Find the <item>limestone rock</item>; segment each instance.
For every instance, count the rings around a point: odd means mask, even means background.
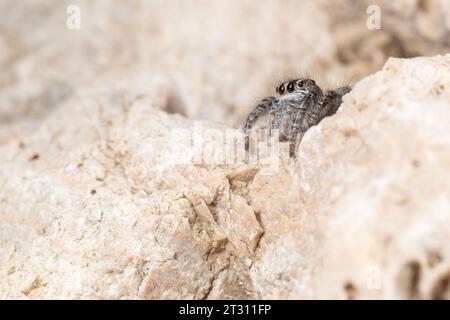
[[[449,298],[448,170],[449,166],[449,56],[385,61],[390,56],[409,57],[449,52],[450,8],[444,0],[393,1],[283,1],[283,6],[271,1],[244,0],[239,2],[202,0],[170,2],[76,1],[81,10],[81,30],[66,29],[66,3],[58,1],[2,0],[0,10],[0,298],[120,298],[127,299],[210,298]],[[341,111],[305,134],[297,163],[288,162],[284,143],[280,154],[270,155],[264,141],[257,142],[260,160],[274,166],[239,161],[223,164],[221,157],[234,148],[222,147],[222,133],[240,125],[258,98],[271,93],[268,83],[307,70],[324,82],[358,80],[382,68],[380,72],[361,80],[347,97]],[[369,30],[366,25],[368,5],[380,5],[382,30]],[[205,162],[204,157],[215,156],[215,162]],[[203,145],[190,143],[200,136]],[[231,139],[239,138],[239,133],[231,132]],[[244,150],[238,141],[236,151]]]
[[[450,55],[442,57],[412,59],[408,60],[390,59],[381,71],[361,81],[344,99],[344,104],[338,113],[307,133],[303,140],[298,164],[273,178],[256,176],[252,185],[252,205],[260,214],[265,231],[252,272],[253,285],[268,298],[328,298],[333,299],[360,298],[447,298],[450,291],[448,278],[450,247],[450,204],[449,181],[450,147],[448,138],[450,118]]]
[[[448,298],[450,263],[450,141],[450,55],[431,58],[390,59],[380,71],[360,81],[346,97],[339,112],[305,133],[297,161],[291,163],[284,143],[273,159],[278,166],[269,171],[259,164],[226,163],[222,164],[195,163],[198,152],[205,154],[223,144],[209,132],[226,132],[226,127],[202,122],[199,135],[204,143],[202,149],[191,148],[189,142],[199,124],[178,115],[171,115],[157,109],[158,101],[148,97],[125,100],[126,92],[105,92],[95,87],[70,98],[46,117],[36,131],[17,133],[0,145],[0,298],[218,299],[251,298]],[[262,158],[266,144],[260,142]],[[241,140],[235,148],[243,149]]]

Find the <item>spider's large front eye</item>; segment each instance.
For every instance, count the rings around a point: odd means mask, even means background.
[[[282,94],[280,95],[284,94],[284,85],[280,85],[278,89],[279,94]]]
[[[289,92],[293,92],[294,90],[294,85],[291,81],[287,86],[287,91]]]
[[[297,82],[297,86],[300,88],[303,87],[304,83],[304,80],[301,80]]]

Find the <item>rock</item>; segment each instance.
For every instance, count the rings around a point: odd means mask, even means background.
[[[274,177],[255,177],[252,186],[252,206],[259,211],[265,231],[252,272],[253,285],[268,298],[305,298],[356,299],[379,298],[401,299],[418,298],[446,298],[449,293],[448,279],[450,249],[448,245],[450,238],[450,206],[449,181],[450,146],[448,141],[450,114],[449,110],[450,92],[450,55],[442,57],[409,59],[390,59],[381,71],[359,82],[351,93],[344,98],[344,104],[338,113],[307,133],[303,139],[298,163],[289,171],[283,170]]]
[[[210,136],[212,132],[226,132],[228,128],[206,123],[198,124],[179,115],[170,115],[153,106],[157,102],[144,98],[123,102],[122,95],[113,91],[95,96],[97,88],[70,98],[46,117],[34,132],[11,136],[0,148],[0,298],[197,299],[287,298],[292,299],[315,298],[360,299],[369,298],[448,298],[450,263],[450,176],[450,144],[448,138],[450,131],[450,55],[431,58],[390,59],[380,71],[364,79],[346,96],[339,112],[308,131],[303,138],[297,161],[289,161],[286,144],[281,144],[280,154],[269,156],[264,151],[268,144],[259,142],[260,156],[277,165],[268,170],[262,165],[233,162],[224,164],[192,163],[198,156],[222,147],[222,141]],[[204,137],[203,149],[189,148],[194,135]],[[235,148],[242,150],[241,139]]]
[[[233,148],[222,147],[221,138],[226,130],[232,138],[240,138],[229,126],[238,127],[259,98],[272,93],[268,84],[302,71],[309,71],[323,83],[356,81],[379,70],[389,56],[408,57],[449,52],[449,8],[445,1],[333,1],[288,1],[284,4],[246,0],[238,2],[199,0],[195,3],[141,2],[94,3],[84,0],[77,1],[81,11],[81,30],[64,29],[67,17],[65,3],[3,0],[0,7],[0,298],[95,298],[154,299],[309,298],[448,298],[449,294],[448,203],[448,125],[449,77],[448,57],[388,61],[383,70],[358,82],[340,112],[305,134],[297,163],[288,162],[284,143],[279,156],[262,141],[251,141],[262,162],[245,164],[240,153],[232,156],[237,160],[223,165],[223,159]],[[368,5],[380,5],[382,30],[371,30],[366,27]],[[244,149],[238,142],[237,154]]]

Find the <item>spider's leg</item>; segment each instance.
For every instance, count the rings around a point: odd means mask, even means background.
[[[323,96],[320,94],[318,95],[308,94],[303,98],[298,107],[298,111],[292,120],[292,125],[289,134],[289,153],[290,157],[295,157],[298,145],[301,141],[305,132],[313,126],[318,124],[323,118],[333,115],[339,108],[342,102],[342,97],[349,92],[350,92],[351,88],[347,86],[341,87],[335,90],[327,91]],[[300,133],[300,139],[296,139]]]
[[[299,112],[297,112],[292,120],[292,124],[290,128],[289,135],[289,156],[293,159],[296,155],[297,146],[298,146],[300,142],[303,137],[304,132],[301,132],[300,138],[298,140],[297,138],[301,130],[301,122],[304,117],[305,114],[299,110]]]
[[[294,135],[292,140],[290,140],[289,149],[289,154],[290,158],[294,158],[296,157],[296,153],[298,149],[298,147],[303,137],[304,133],[302,131],[302,133]]]
[[[336,113],[340,106],[342,102],[342,97],[346,94],[351,91],[351,87],[346,86],[333,90],[327,91],[324,96],[320,104],[320,109],[321,111],[319,122],[324,118],[332,115]]]
[[[269,137],[272,137],[272,132],[275,127],[275,117],[276,117],[275,113],[275,109],[273,108],[272,107],[269,111],[268,128],[269,133]]]
[[[274,97],[270,97],[263,99],[248,116],[243,128],[245,137],[245,149],[247,153],[249,149],[249,138],[251,129],[256,122],[259,117],[272,109],[274,102],[275,104],[276,98]]]
[[[290,117],[291,125],[289,131],[289,155],[291,158],[295,157],[298,146],[302,139],[305,132],[313,125],[311,116],[315,115],[313,113],[314,107],[318,105],[318,96],[313,94],[307,94],[300,102],[296,109],[296,111],[294,115]],[[300,132],[300,138],[298,138]]]

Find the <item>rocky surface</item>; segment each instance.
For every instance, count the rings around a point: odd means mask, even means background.
[[[449,56],[388,61],[383,70],[359,82],[361,78],[380,70],[389,56],[408,57],[449,52],[450,8],[446,0],[386,1],[282,1],[242,0],[238,5],[229,1],[84,1],[3,1],[0,5],[0,298],[210,298],[449,298],[449,212],[448,208],[449,128]],[[259,143],[260,164],[242,164],[242,145],[221,147],[224,131],[233,139],[240,137],[229,128],[238,126],[257,100],[271,91],[269,84],[307,70],[323,83],[358,82],[339,113],[306,134],[297,163],[289,163],[282,144],[280,156]],[[68,4],[77,4],[81,11],[81,30],[65,29]],[[380,6],[382,30],[367,29],[368,5]],[[224,163],[222,151],[239,161]]]
[[[337,114],[308,131],[303,140],[297,161],[289,161],[285,144],[281,144],[281,153],[268,157],[261,142],[261,157],[277,165],[269,170],[262,164],[208,162],[200,159],[223,146],[220,137],[227,127],[206,122],[200,123],[160,110],[171,94],[162,91],[157,95],[142,96],[126,89],[99,84],[73,94],[44,118],[34,130],[10,130],[0,149],[0,298],[217,299],[252,298],[450,298],[450,141],[450,55],[431,58],[390,59],[380,71],[358,82]],[[204,138],[202,148],[190,147],[193,133]],[[243,150],[239,139],[235,150]]]

